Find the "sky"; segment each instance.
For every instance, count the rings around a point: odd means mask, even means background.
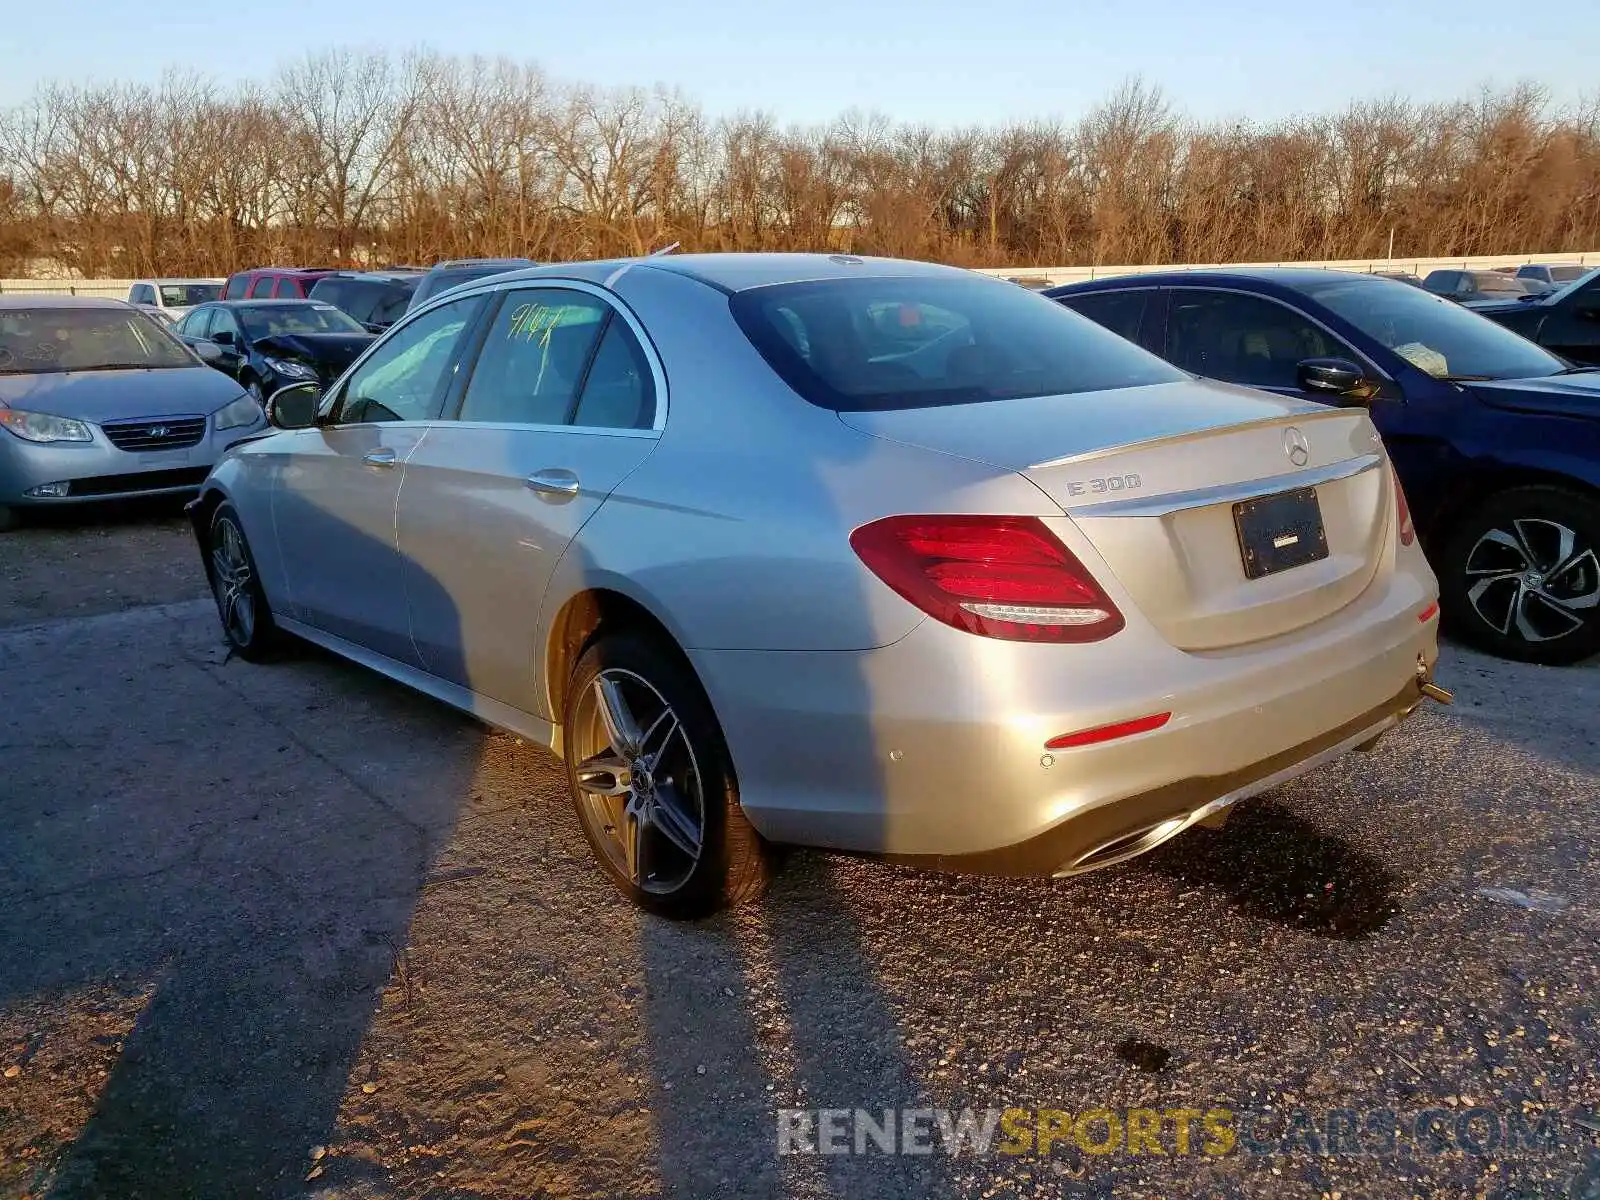
[[[321,0],[279,0],[242,4],[132,3],[128,0],[13,0],[18,10],[0,26],[0,107],[20,103],[42,82],[156,81],[167,66],[192,69],[222,82],[269,77],[282,61],[331,47],[506,56],[537,63],[555,78],[609,85],[678,87],[715,115],[759,109],[786,123],[824,121],[852,107],[908,122],[955,126],[1079,115],[1133,75],[1159,87],[1176,107],[1193,118],[1270,120],[1292,113],[1333,111],[1353,99],[1400,95],[1423,101],[1469,97],[1481,87],[1536,81],[1560,104],[1600,93],[1600,0],[1322,0],[894,0],[552,0],[390,0],[380,5]]]

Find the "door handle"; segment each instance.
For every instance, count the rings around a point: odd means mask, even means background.
[[[395,465],[396,457],[394,450],[390,449],[380,449],[368,453],[363,456],[363,462],[373,466],[391,468]]]
[[[562,469],[546,469],[532,474],[525,479],[525,484],[536,493],[557,500],[572,499],[580,494],[580,483],[578,478],[573,472]]]

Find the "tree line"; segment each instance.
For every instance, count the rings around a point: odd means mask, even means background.
[[[1027,121],[992,127],[937,129],[851,111],[824,125],[789,126],[762,112],[713,117],[675,91],[607,90],[554,80],[532,64],[419,53],[400,58],[338,49],[289,63],[267,82],[225,86],[194,74],[170,73],[158,84],[48,85],[0,116],[0,277],[49,267],[90,277],[217,274],[252,265],[425,264],[447,256],[518,255],[544,261],[643,253],[676,242],[685,250],[835,250],[939,260],[970,266],[1083,265],[1384,257],[1439,256],[1593,249],[1600,245],[1600,96],[1560,109],[1534,84],[1435,105],[1390,98],[1264,124],[1189,121],[1156,88],[1134,79],[1074,121]]]

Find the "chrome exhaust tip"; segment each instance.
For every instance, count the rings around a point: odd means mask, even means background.
[[[1417,680],[1419,689],[1423,696],[1445,705],[1453,704],[1453,693],[1433,682],[1431,670],[1423,657],[1420,653],[1417,660]]]

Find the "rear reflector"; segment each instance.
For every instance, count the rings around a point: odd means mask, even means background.
[[[1439,603],[1436,601],[1431,603],[1418,614],[1418,621],[1425,623],[1439,613]]]
[[[1046,748],[1052,750],[1065,749],[1099,743],[1154,730],[1162,727],[1170,720],[1171,712],[1164,712],[1122,722],[1057,736],[1045,742]]]
[[[1397,475],[1394,475],[1394,485],[1397,507],[1397,524],[1399,541],[1402,546],[1411,546],[1415,539],[1415,532],[1406,498]]]
[[[978,635],[1008,640],[1079,643],[1101,640],[1123,629],[1125,622],[1117,608],[1077,558],[1035,517],[893,516],[860,527],[850,536],[851,546],[869,569],[911,604],[945,624]]]

